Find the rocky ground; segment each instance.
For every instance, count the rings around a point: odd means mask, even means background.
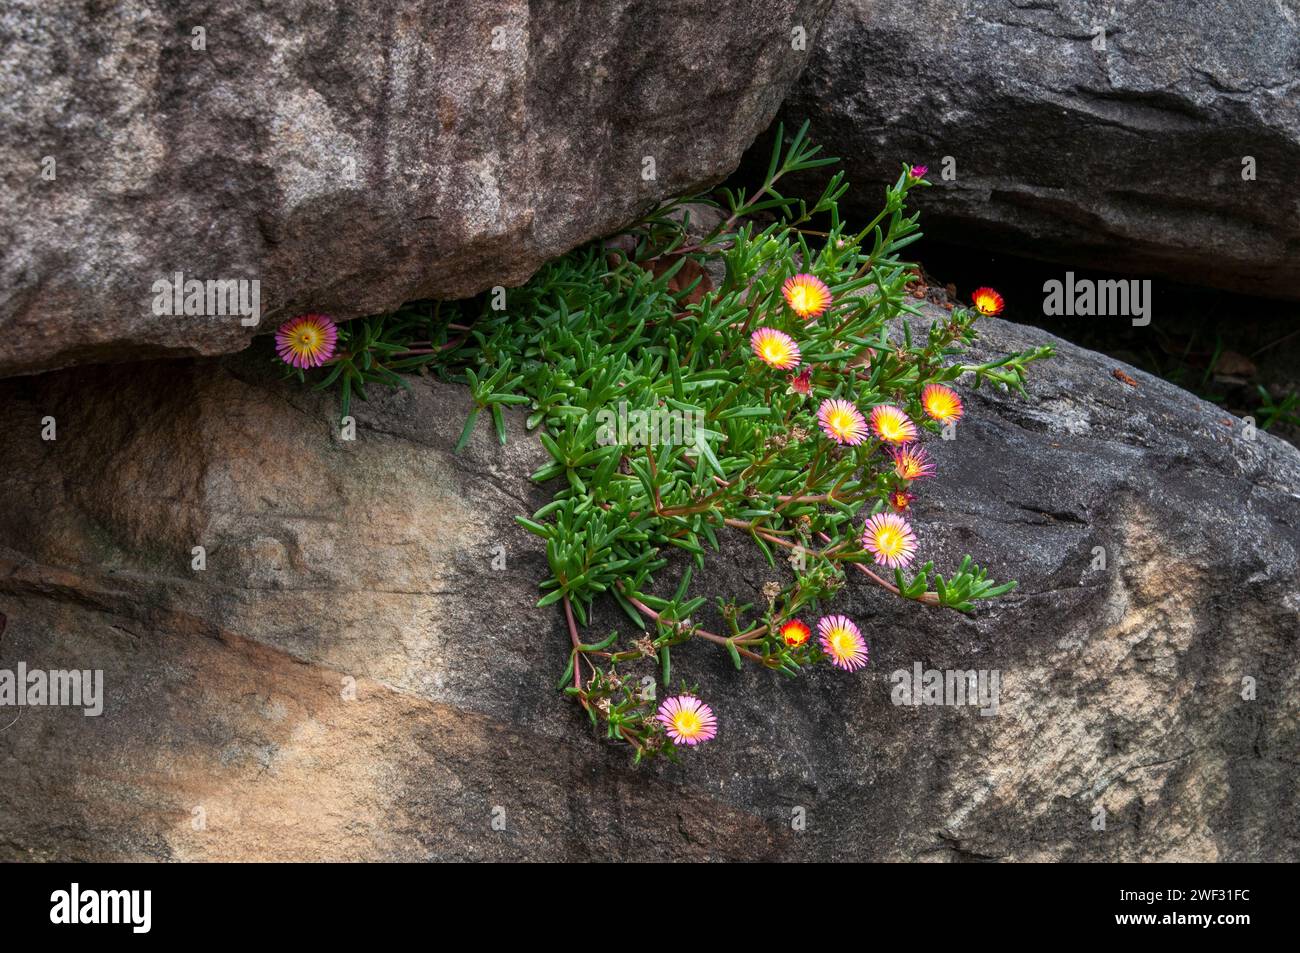
[[[1021,588],[970,617],[910,605],[854,581],[841,605],[866,631],[873,662],[857,676],[825,668],[796,681],[733,667],[723,652],[698,644],[674,653],[677,673],[696,682],[720,715],[721,735],[677,766],[631,767],[626,751],[593,737],[578,709],[553,690],[569,645],[559,611],[532,609],[546,562],[537,542],[511,522],[549,499],[525,477],[544,455],[511,417],[511,442],[502,450],[484,426],[459,456],[451,451],[470,401],[462,389],[427,378],[358,406],[357,440],[337,439],[332,398],[280,381],[264,348],[233,357],[78,369],[0,382],[0,609],[0,667],[104,669],[107,700],[99,718],[64,708],[26,709],[0,731],[0,857],[8,859],[481,859],[1300,860],[1300,625],[1300,452],[1163,381],[1060,341],[1058,358],[1035,367],[1028,397],[973,391],[955,442],[932,441],[940,472],[917,505],[923,556],[950,570],[965,552]],[[890,672],[923,668],[999,670],[1000,710],[892,705]],[[729,543],[704,578],[712,591],[752,598],[772,571],[743,543]],[[989,320],[981,349],[987,353],[1053,340],[1045,332]],[[608,606],[593,630],[627,623]],[[57,440],[40,439],[44,416],[56,418]],[[206,570],[192,570],[193,546],[205,547]]]
[[[1026,2],[1001,0],[956,4],[942,0],[838,0],[822,29],[808,67],[781,109],[787,125],[811,119],[813,137],[846,161],[853,202],[873,216],[883,183],[895,180],[903,162],[928,163],[935,186],[926,197],[926,234],[959,244],[1127,274],[1135,272],[1263,296],[1300,300],[1300,177],[1300,0],[1230,4],[1211,0]]]

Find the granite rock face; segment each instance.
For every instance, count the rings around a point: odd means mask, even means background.
[[[357,440],[338,440],[331,398],[278,380],[264,354],[76,369],[0,382],[0,670],[102,669],[103,714],[65,707],[0,709],[0,859],[499,859],[1300,860],[1300,453],[1168,384],[1089,352],[1058,341],[1059,357],[1036,367],[1028,398],[965,388],[968,412],[953,441],[930,441],[940,474],[923,489],[915,520],[925,557],[950,570],[965,552],[1021,588],[969,617],[904,602],[854,579],[838,603],[867,633],[872,664],[857,675],[822,667],[796,680],[733,666],[707,642],[677,649],[673,666],[715,705],[722,732],[680,765],[631,766],[627,751],[596,738],[578,708],[553,691],[569,646],[560,612],[533,609],[546,562],[538,541],[512,523],[550,498],[525,478],[545,457],[513,416],[505,449],[483,425],[460,456],[451,452],[470,400],[462,389],[427,379],[357,406]],[[924,669],[999,672],[997,714],[966,707],[894,705],[892,672]],[[728,540],[696,586],[750,601],[774,573],[744,540]],[[989,320],[980,349],[987,353],[1054,340],[1044,332]],[[602,634],[628,621],[607,605],[592,626]]]
[[[839,0],[823,27],[808,66],[782,110],[787,123],[812,119],[812,136],[845,161],[857,202],[874,215],[883,183],[897,178],[902,161],[928,164],[934,187],[916,196],[926,233],[955,243],[1119,272],[1143,273],[1268,296],[1300,299],[1300,1],[1228,4],[1209,0],[1029,3],[993,0],[956,4],[940,0]],[[1243,179],[1245,157],[1252,158],[1253,180]]]
[[[770,121],[808,54],[794,31],[813,37],[830,0],[740,0],[711,4],[570,0],[289,0],[271,5],[237,2],[166,3],[155,0],[93,6],[71,0],[18,0],[0,18],[0,376],[89,362],[225,353],[244,348],[255,329],[240,322],[252,308],[252,285],[244,285],[243,311],[204,296],[204,314],[157,314],[158,281],[258,282],[258,312],[269,322],[313,309],[345,318],[382,311],[418,297],[457,297],[525,280],[541,262],[628,223],[658,200],[709,185],[729,174],[750,142]]]

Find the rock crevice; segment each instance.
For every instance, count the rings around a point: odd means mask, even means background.
[[[0,382],[0,610],[6,618],[0,666],[102,668],[107,696],[99,719],[61,708],[32,709],[0,734],[0,856],[69,859],[760,859],[1019,860],[1300,859],[1295,803],[1300,759],[1300,452],[1160,380],[1125,367],[1136,388],[1111,376],[1116,363],[1027,328],[989,320],[976,358],[1052,341],[1060,355],[1033,368],[1028,398],[962,387],[968,408],[955,440],[930,443],[939,468],[915,506],[923,557],[949,572],[965,553],[1021,588],[970,616],[921,608],[853,580],[835,605],[864,627],[872,665],[857,676],[824,668],[793,681],[733,667],[725,653],[701,642],[674,651],[674,671],[699,685],[720,716],[721,734],[678,766],[631,767],[626,750],[605,745],[553,686],[570,644],[560,612],[533,609],[547,567],[539,542],[512,522],[549,499],[526,478],[546,457],[512,414],[506,448],[483,426],[459,457],[450,453],[471,400],[463,389],[428,379],[357,405],[358,440],[332,438],[333,398],[279,381],[263,355],[84,369]],[[965,708],[894,705],[892,674],[922,668],[999,671],[1002,691],[996,716]],[[751,602],[772,572],[743,541],[726,537],[696,587]],[[628,625],[615,606],[598,606],[593,632]],[[40,441],[38,421],[49,412],[60,420],[57,441]],[[191,570],[192,546],[206,546],[207,570]],[[505,809],[505,831],[492,829],[494,809]]]

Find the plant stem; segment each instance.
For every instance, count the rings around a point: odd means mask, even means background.
[[[899,589],[894,585],[873,572],[862,563],[852,563],[857,569],[878,585],[896,595],[901,596]],[[938,592],[928,591],[913,600],[929,606],[936,607],[940,605]],[[832,542],[826,534],[818,532],[818,536],[825,542]]]
[[[724,646],[730,643],[735,644],[739,653],[743,656],[759,663],[766,664],[766,660],[755,653],[739,647],[740,640],[751,641],[766,630],[765,626],[750,631],[740,638],[730,639],[699,628],[692,629],[691,634]],[[657,623],[661,618],[659,614],[626,591],[620,583],[619,589],[630,604],[643,614]],[[669,623],[665,622],[664,625],[675,629],[680,627],[680,623]]]
[[[581,692],[581,681],[580,662],[578,649],[580,642],[576,623],[569,598],[566,594],[563,598],[563,603],[574,655],[574,688]],[[579,698],[583,705],[584,709],[589,706],[586,700],[580,693]]]

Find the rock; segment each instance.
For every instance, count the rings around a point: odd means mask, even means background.
[[[1024,3],[1006,0],[957,5],[939,0],[840,0],[823,27],[808,67],[782,110],[787,124],[812,119],[812,137],[846,161],[857,204],[875,215],[882,183],[896,179],[903,161],[928,164],[933,187],[917,197],[927,235],[960,244],[1126,273],[1142,273],[1262,295],[1300,299],[1300,206],[1296,187],[1300,153],[1300,2],[1227,5],[1209,0],[1178,0],[1157,4]],[[943,179],[945,156],[954,160],[955,179]],[[1242,180],[1247,156],[1253,157],[1254,179]]]
[[[356,442],[336,440],[333,398],[278,380],[265,354],[84,369],[0,382],[0,608],[9,623],[0,643],[0,669],[103,669],[103,715],[56,707],[0,710],[0,859],[122,860],[363,859],[1300,860],[1294,798],[1300,776],[1300,452],[1167,383],[1029,328],[989,320],[979,354],[1054,342],[1059,357],[1035,367],[1028,398],[965,388],[968,412],[953,442],[930,441],[940,469],[916,505],[923,555],[950,570],[965,552],[1021,588],[969,617],[904,602],[854,579],[837,604],[867,631],[873,662],[856,675],[821,667],[796,680],[733,666],[707,642],[678,648],[674,665],[719,711],[721,735],[677,765],[631,766],[629,752],[597,738],[578,708],[554,690],[569,646],[560,611],[533,608],[546,567],[540,543],[511,522],[550,498],[525,478],[545,457],[512,414],[506,448],[482,425],[460,457],[451,453],[470,400],[462,388],[425,378],[359,405]],[[1000,672],[999,711],[893,705],[891,672],[927,668]],[[709,590],[752,601],[772,572],[744,539],[726,539],[706,574]],[[602,606],[592,631],[629,624],[613,607]],[[44,416],[56,418],[57,440],[39,439]],[[192,570],[193,546],[205,547],[206,570]]]
[[[203,3],[180,7],[157,0],[93,9],[72,0],[21,0],[0,14],[0,161],[7,171],[0,189],[0,376],[89,362],[225,353],[246,347],[253,330],[215,296],[207,316],[157,314],[155,281],[257,281],[263,332],[295,313],[320,310],[344,318],[381,312],[419,297],[458,297],[524,281],[541,262],[629,223],[660,199],[699,189],[730,174],[755,135],[769,123],[808,53],[791,41],[796,26],[813,36],[830,0],[737,0],[706,6],[476,0],[369,0],[365,2]]]

